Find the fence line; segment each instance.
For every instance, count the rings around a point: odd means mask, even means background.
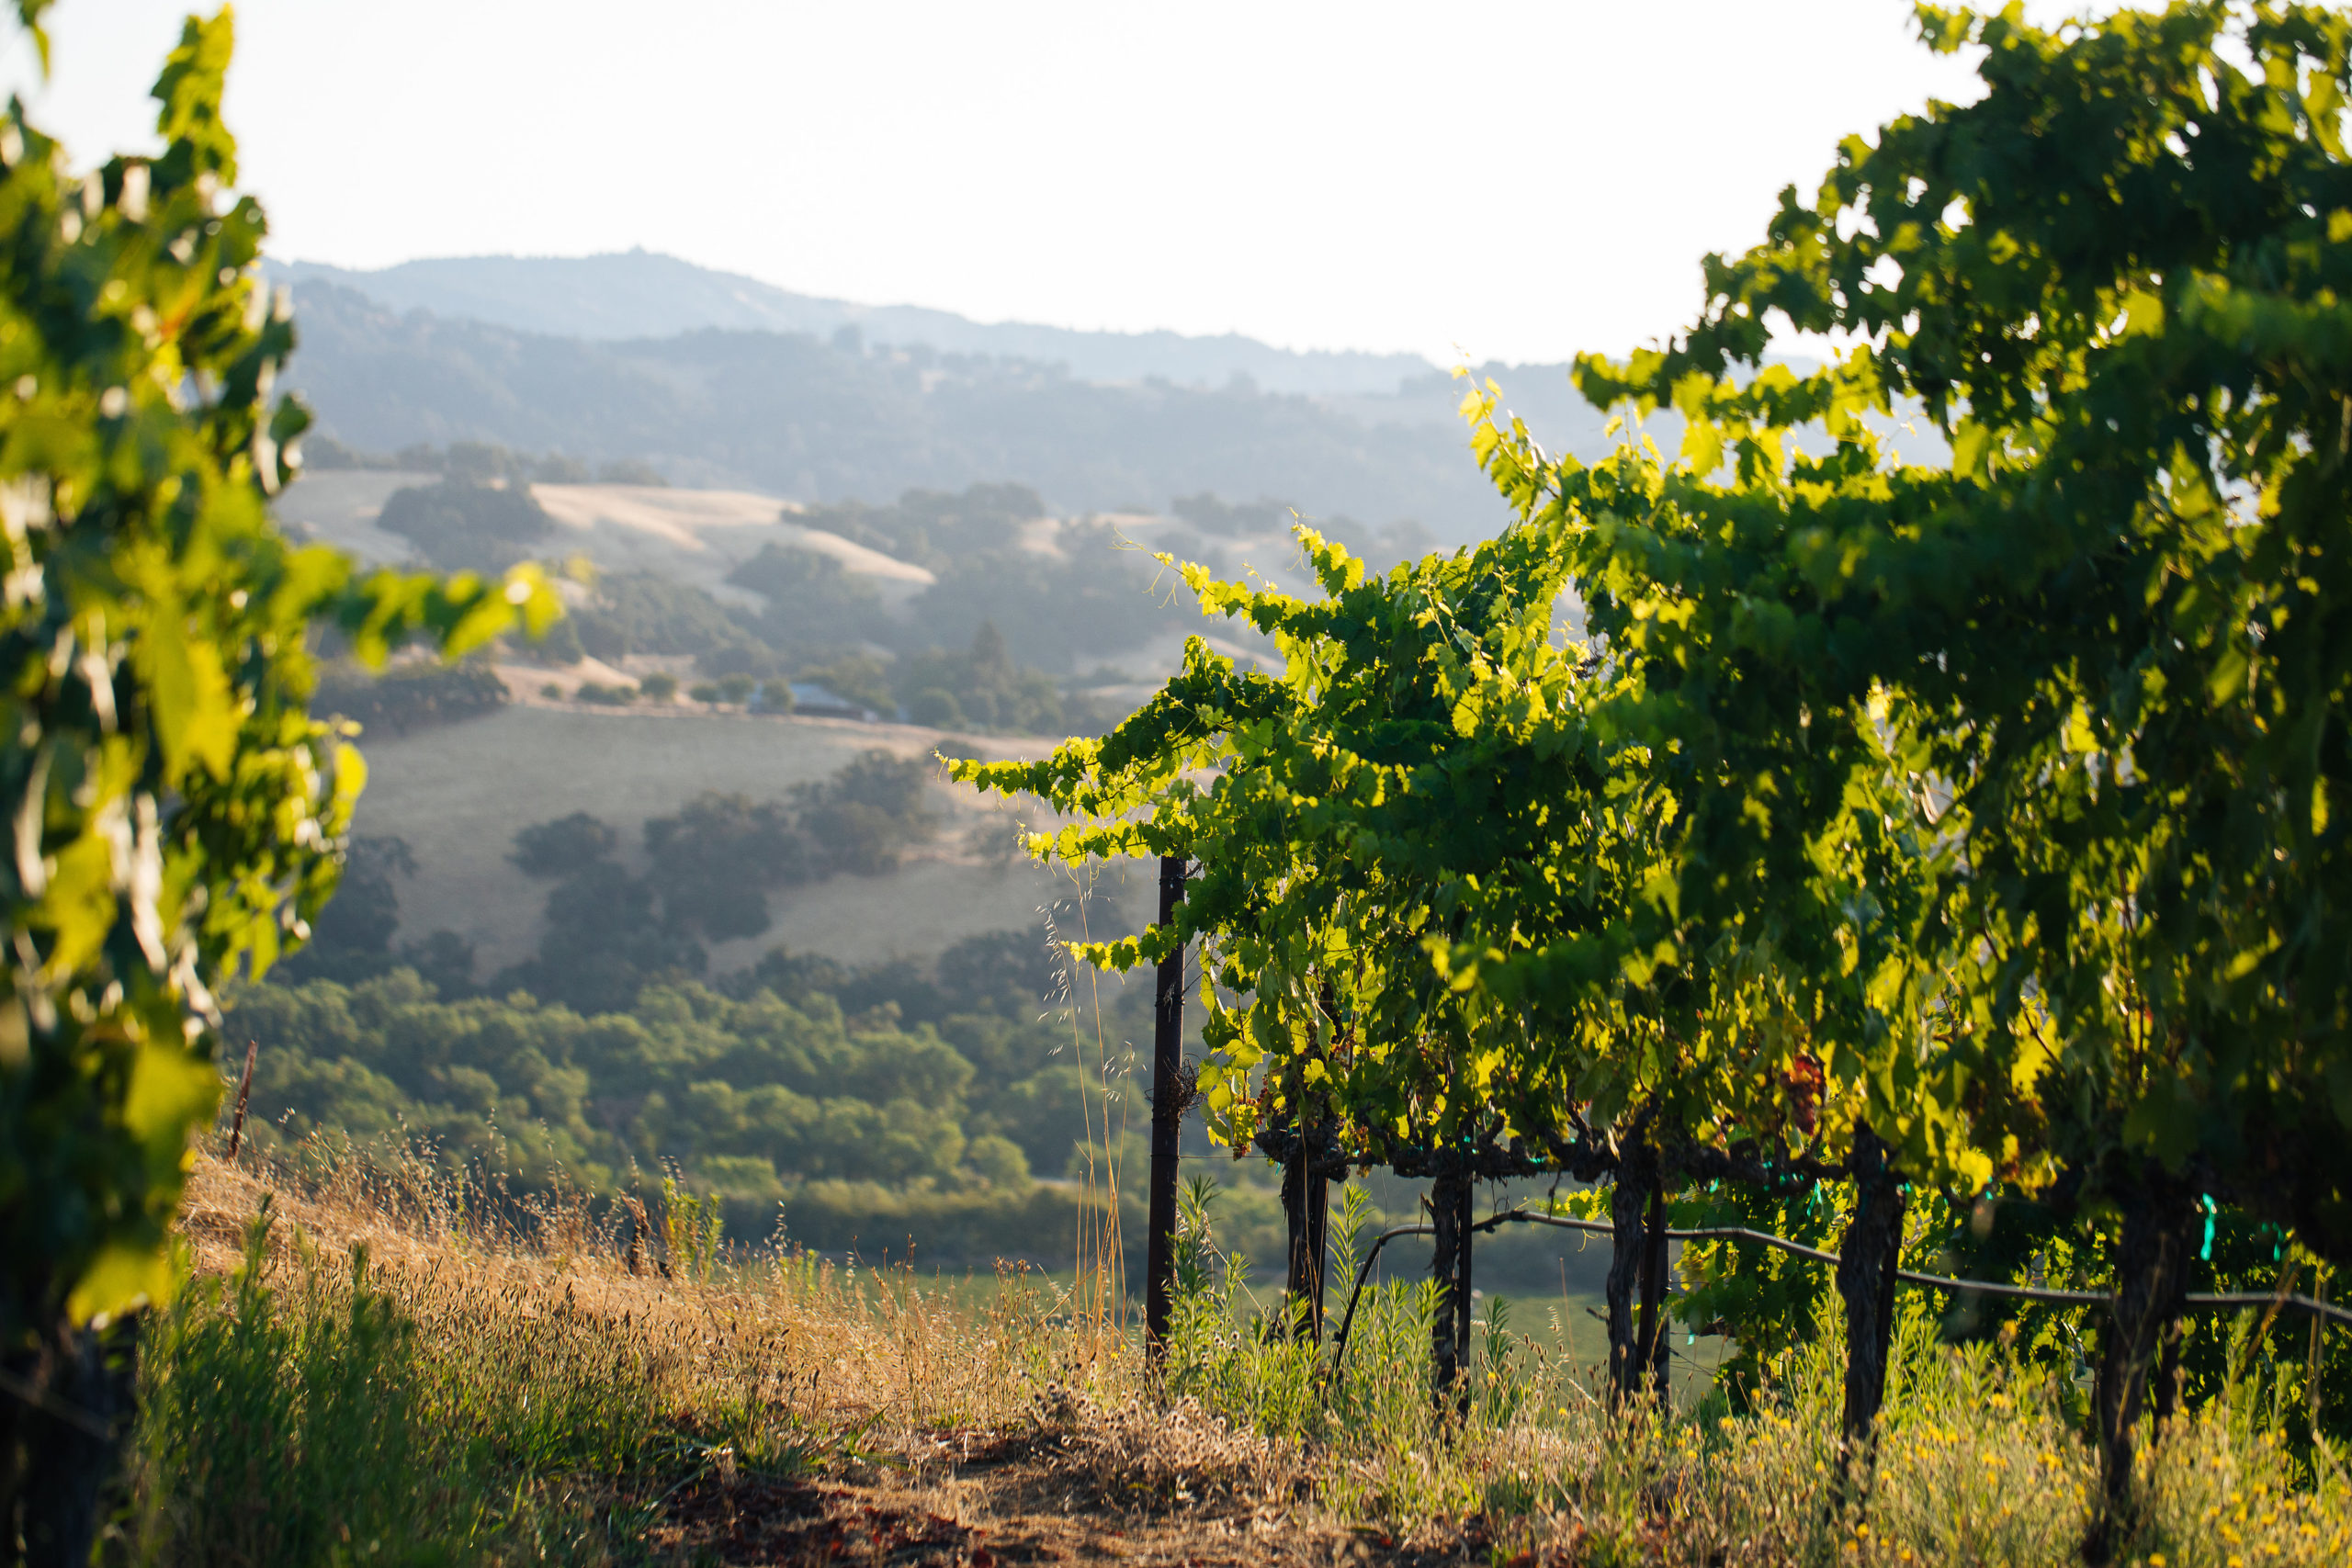
[[[1895,1278],[1904,1282],[1952,1292],[1973,1292],[2001,1298],[2063,1305],[2109,1305],[2114,1299],[2109,1292],[2057,1290],[1996,1281],[1964,1280],[1898,1269]],[[2352,1325],[2352,1308],[2284,1292],[2260,1292],[2189,1293],[2183,1298],[2185,1307],[2231,1310],[2250,1308],[2295,1309],[2317,1318]],[[1841,1260],[1839,1255],[1770,1233],[1738,1225],[1666,1230],[1668,1241],[1741,1240],[1766,1246],[1805,1260],[1836,1267]],[[1435,1234],[1433,1225],[1419,1224],[1391,1228],[1375,1238],[1359,1269],[1334,1343],[1334,1367],[1344,1358],[1351,1328],[1364,1285],[1382,1249],[1393,1238]],[[1612,1222],[1512,1211],[1493,1214],[1469,1227],[1472,1233],[1490,1232],[1508,1223],[1530,1223],[1594,1234],[1613,1234]]]

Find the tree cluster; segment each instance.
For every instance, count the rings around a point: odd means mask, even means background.
[[[536,955],[480,982],[490,996],[521,989],[586,1012],[625,1010],[646,984],[701,976],[708,971],[707,944],[758,936],[770,929],[768,899],[777,892],[842,875],[879,876],[895,871],[906,851],[931,841],[938,821],[926,801],[933,764],[873,749],[827,778],[800,784],[773,801],[708,791],[642,826],[643,872],[624,864],[621,832],[582,811],[518,831],[511,859],[519,874],[549,884],[544,931]],[[401,840],[360,838],[351,845],[341,896],[316,919],[309,946],[291,960],[291,976],[354,983],[404,966],[419,972],[447,998],[470,995],[477,985],[471,945],[446,930],[398,943],[398,877],[414,874],[413,852]]]
[[[720,982],[660,979],[610,1008],[578,1009],[526,993],[447,997],[404,964],[354,982],[320,978],[243,988],[234,996],[233,1028],[258,1045],[252,1122],[264,1143],[328,1134],[361,1142],[421,1140],[452,1166],[487,1161],[527,1190],[564,1175],[597,1193],[617,1192],[635,1172],[675,1167],[695,1190],[720,1194],[750,1235],[766,1231],[780,1200],[790,1203],[826,1183],[1024,1198],[1034,1170],[1058,1176],[1091,1134],[1077,1068],[1069,1061],[1067,1024],[1039,1016],[1057,987],[1054,953],[1035,933],[1001,932],[965,940],[927,965],[900,960],[860,969],[780,950]],[[534,839],[541,849],[581,835],[576,823]]]
[[[346,719],[359,724],[365,732],[396,735],[473,717],[496,710],[509,700],[504,683],[487,664],[477,660],[453,664],[413,659],[394,664],[379,673],[347,661],[330,664],[321,671],[310,705],[314,715],[326,719]]]

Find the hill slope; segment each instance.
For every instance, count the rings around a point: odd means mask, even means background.
[[[364,451],[469,440],[598,460],[646,458],[675,484],[767,491],[804,502],[888,499],[911,487],[948,490],[1003,479],[1035,485],[1057,509],[1076,512],[1159,510],[1170,497],[1210,491],[1233,500],[1278,496],[1317,516],[1342,513],[1375,525],[1411,517],[1451,542],[1485,535],[1502,522],[1502,508],[1474,463],[1454,410],[1461,389],[1448,376],[1429,374],[1387,395],[1319,399],[1250,388],[1096,385],[1033,361],[942,355],[923,347],[882,352],[778,332],[704,330],[667,338],[596,343],[388,308],[347,288],[313,281],[296,288],[300,344],[287,375],[317,408],[324,433]],[[1494,368],[1547,446],[1602,451],[1600,417],[1576,400],[1559,367]]]
[[[1272,391],[1314,394],[1393,394],[1401,381],[1436,368],[1416,355],[1283,350],[1235,333],[1194,337],[1166,331],[1140,333],[1087,332],[1018,322],[983,323],[944,310],[910,306],[873,306],[797,294],[739,275],[719,272],[644,250],[580,257],[471,257],[421,259],[370,272],[299,262],[275,269],[288,280],[342,285],[398,311],[423,310],[442,317],[469,319],[522,332],[600,341],[663,337],[707,328],[828,336],[850,327],[874,344],[923,344],[943,353],[1015,358],[1062,367],[1073,379],[1113,382],[1163,378],[1181,384],[1220,386],[1240,375]]]
[[[925,755],[944,738],[929,729],[836,720],[684,713],[617,712],[519,704],[478,718],[398,737],[362,737],[370,778],[357,811],[357,833],[402,838],[414,852],[416,872],[399,886],[401,939],[407,942],[447,928],[476,945],[478,975],[486,977],[537,950],[548,886],[518,874],[506,858],[519,829],[582,810],[619,829],[627,863],[643,866],[642,824],[709,789],[767,800],[832,773],[859,750],[878,746],[903,756]],[[1039,928],[1039,909],[1072,890],[1068,882],[1020,860],[990,859],[986,840],[1012,827],[966,791],[933,787],[931,806],[945,821],[934,847],[914,852],[892,876],[839,876],[771,897],[772,931],[712,950],[714,969],[740,968],[775,944],[861,964],[897,954],[931,955],[962,937],[997,930]],[[996,755],[1042,755],[1049,741],[993,740]],[[1143,910],[1146,876],[1133,889],[1108,888],[1115,906]]]

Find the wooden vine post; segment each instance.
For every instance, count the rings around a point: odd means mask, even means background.
[[[1148,1368],[1156,1379],[1164,1368],[1170,1326],[1182,1128],[1185,1095],[1182,1087],[1184,953],[1180,946],[1157,964],[1154,1001],[1154,1053],[1148,1193],[1145,1348]],[[1160,859],[1159,923],[1164,929],[1172,928],[1186,880],[1187,863],[1183,857],[1169,855]]]
[[[1637,1141],[1629,1144],[1621,1156],[1611,1193],[1611,1247],[1606,1286],[1610,1400],[1612,1409],[1624,1409],[1637,1393],[1649,1359],[1644,1326],[1635,1316],[1635,1298],[1647,1295],[1648,1222],[1645,1212],[1658,1184],[1654,1154]]]
[[[1294,1142],[1284,1166],[1281,1193],[1287,1230],[1286,1300],[1291,1325],[1312,1343],[1322,1342],[1329,1247],[1329,1187],[1336,1129],[1326,1094],[1303,1094],[1294,1111]],[[1316,1009],[1320,1017],[1311,1035],[1319,1036],[1327,1061],[1338,1054],[1341,1032],[1334,987],[1327,977],[1318,988]]]
[[[1293,1154],[1285,1163],[1281,1194],[1287,1227],[1286,1295],[1293,1321],[1303,1337],[1319,1344],[1322,1336],[1328,1245],[1329,1179],[1323,1170],[1323,1126],[1311,1122],[1299,1128]]]
[[[2151,1158],[2138,1174],[2140,1179],[2125,1203],[2116,1270],[2116,1292],[2101,1337],[2094,1390],[2095,1422],[2102,1469],[2101,1506],[2083,1554],[2088,1562],[2110,1562],[2127,1534],[2135,1511],[2134,1451],[2148,1386],[2150,1367],[2168,1337],[2176,1337],[2188,1282],[2188,1270],[2196,1252],[2194,1196],[2188,1184]],[[2160,1388],[2158,1398],[2163,1416],[2173,1414]]]
[[[1431,1275],[1437,1286],[1437,1308],[1431,1320],[1432,1395],[1442,1408],[1449,1399],[1466,1406],[1469,1391],[1465,1375],[1469,1348],[1472,1233],[1475,1183],[1468,1168],[1442,1168],[1432,1180],[1430,1202],[1434,1232]]]
[[[1873,1427],[1883,1404],[1892,1345],[1895,1284],[1906,1204],[1904,1188],[1890,1165],[1886,1145],[1865,1126],[1855,1136],[1856,1203],[1841,1248],[1835,1281],[1844,1303],[1848,1341],[1841,1430],[1840,1466],[1845,1471],[1859,1456],[1867,1461]]]

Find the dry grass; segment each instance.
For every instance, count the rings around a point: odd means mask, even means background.
[[[1055,1305],[1046,1288],[1012,1272],[994,1311],[978,1319],[905,1271],[877,1272],[792,1253],[731,1261],[706,1280],[664,1277],[654,1250],[637,1275],[628,1270],[620,1215],[603,1218],[575,1196],[469,1209],[464,1191],[422,1164],[388,1170],[338,1161],[312,1179],[249,1160],[237,1169],[206,1158],[191,1179],[184,1223],[198,1273],[225,1275],[238,1265],[249,1224],[268,1193],[278,1223],[274,1245],[288,1259],[307,1246],[326,1272],[344,1272],[354,1249],[365,1247],[377,1286],[396,1297],[436,1342],[481,1344],[488,1357],[539,1366],[586,1341],[625,1335],[657,1404],[684,1413],[744,1403],[870,1427],[894,1447],[939,1427],[988,1426],[1022,1416],[1021,1391],[1037,1370],[1036,1335]],[[1059,1363],[1089,1379],[1114,1350],[1064,1337]]]
[[[203,1159],[192,1179],[183,1225],[199,1282],[231,1280],[245,1263],[257,1213],[269,1213],[264,1277],[314,1320],[348,1310],[353,1258],[365,1257],[367,1281],[411,1322],[438,1395],[435,1420],[499,1443],[498,1477],[524,1504],[465,1511],[464,1561],[975,1562],[1135,1558],[1170,1562],[1328,1561],[1351,1536],[1320,1518],[1295,1446],[1235,1429],[1195,1407],[1163,1413],[1139,1402],[1132,1358],[1117,1333],[1037,1275],[1009,1269],[987,1308],[956,1305],[976,1293],[792,1253],[735,1258],[705,1280],[628,1271],[622,1224],[572,1199],[491,1206],[421,1165],[390,1170],[332,1162],[310,1171]],[[176,1561],[269,1561],[285,1540],[174,1506],[172,1477],[149,1475],[144,1546]],[[232,1552],[184,1552],[196,1525],[236,1540]],[[252,1514],[273,1511],[266,1485],[253,1489]]]
[[[306,1172],[202,1162],[184,1223],[200,1281],[155,1339],[139,1516],[117,1553],[126,1560],[245,1563],[389,1560],[499,1562],[1396,1562],[2037,1564],[2069,1561],[2087,1522],[2094,1462],[2048,1380],[1982,1348],[1954,1352],[1910,1325],[1866,1502],[1835,1490],[1836,1324],[1743,1416],[1715,1398],[1685,1416],[1611,1419],[1575,1367],[1491,1325],[1467,1416],[1436,1417],[1420,1382],[1425,1324],[1415,1292],[1391,1291],[1370,1309],[1344,1385],[1331,1384],[1315,1350],[1251,1330],[1205,1289],[1190,1299],[1170,1405],[1145,1399],[1132,1347],[1112,1322],[1035,1276],[1010,1271],[992,1295],[781,1252],[735,1256],[706,1280],[630,1272],[622,1221],[564,1194],[526,1204],[493,1202],[430,1171],[324,1161]],[[2258,1392],[2246,1390],[2163,1438],[2129,1561],[2218,1567],[2352,1562],[2352,1482],[2328,1450],[2298,1458],[2270,1436]],[[260,1383],[300,1387],[305,1416]]]

